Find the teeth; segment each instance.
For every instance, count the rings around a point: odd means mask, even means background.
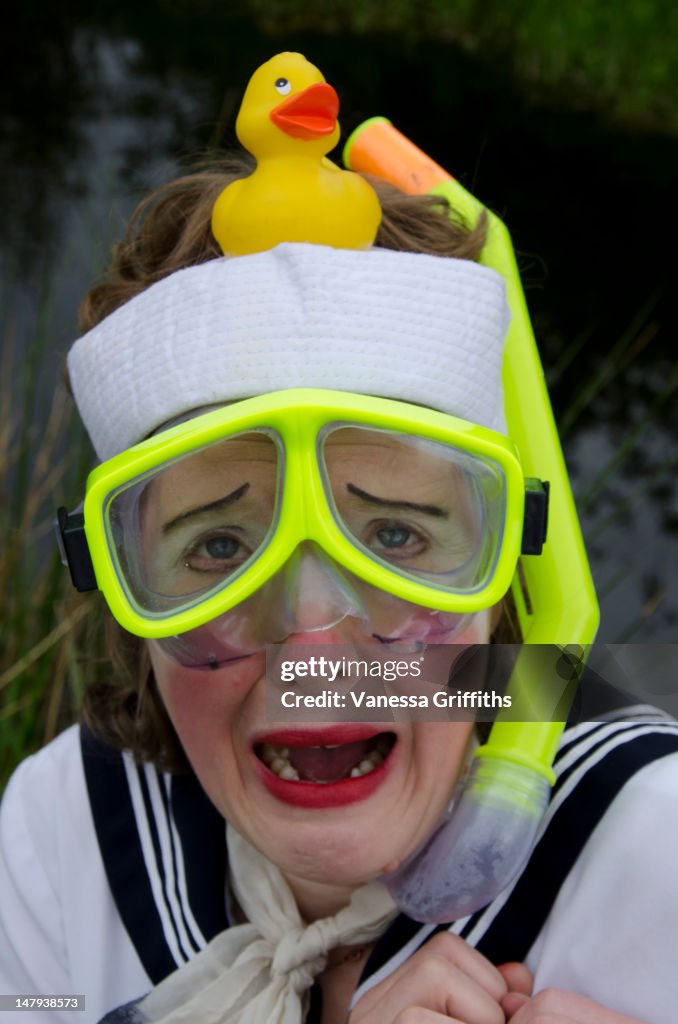
[[[266,765],[270,767],[272,763],[275,759],[289,759],[289,748],[285,747],[276,747],[266,742],[262,747],[261,758]]]
[[[289,759],[289,747],[278,747],[272,744],[266,743],[262,745],[261,759],[274,774],[287,781],[299,781],[299,775]],[[383,738],[378,743],[375,749],[350,771],[350,778],[359,778],[373,771],[384,759],[390,749],[391,745],[388,739]],[[323,749],[335,749],[342,744],[326,745]]]

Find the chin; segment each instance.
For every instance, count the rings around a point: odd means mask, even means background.
[[[322,886],[353,888],[380,877],[418,845],[416,837],[410,834],[399,834],[396,823],[379,825],[378,840],[375,841],[374,815],[361,815],[356,818],[328,821],[319,816],[292,829],[288,826],[270,829],[267,835],[256,836],[256,845],[266,857],[277,865],[286,877]]]

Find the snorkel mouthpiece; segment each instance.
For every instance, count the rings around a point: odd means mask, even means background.
[[[492,756],[476,756],[467,776],[460,784],[447,816],[426,843],[395,871],[382,879],[402,911],[417,921],[443,923],[460,919],[487,905],[520,873],[532,851],[549,798],[550,786],[544,775],[527,766]]]

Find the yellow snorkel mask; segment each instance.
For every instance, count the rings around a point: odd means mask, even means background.
[[[325,218],[322,237],[308,236],[313,245],[276,245],[287,229],[276,221],[274,202],[253,255],[215,261],[175,273],[131,300],[76,343],[68,360],[74,394],[103,463],[89,477],[83,512],[58,514],[62,547],[78,589],[100,587],[116,619],[132,633],[154,639],[183,664],[209,669],[283,640],[296,630],[317,629],[350,616],[374,642],[444,643],[457,634],[465,617],[494,606],[511,586],[526,644],[588,644],[596,633],[597,609],[556,432],[507,233],[492,215],[483,265],[379,249],[345,252],[345,234],[335,243],[336,217]],[[563,723],[498,722],[487,744],[479,748],[465,790],[455,802],[451,818],[389,883],[399,904],[416,919],[452,920],[488,902],[514,875],[529,853],[548,798],[552,761]],[[333,591],[316,624],[299,623],[288,605],[289,581],[308,557]],[[309,132],[319,111],[303,106],[329,100],[315,76],[298,89],[306,97],[284,108]],[[506,317],[503,285],[490,266],[504,278],[513,317],[502,364],[508,439],[496,411]],[[455,182],[437,186],[470,222],[483,208]],[[540,681],[518,664],[513,691],[528,704]],[[341,193],[342,172],[316,153],[322,186]],[[271,89],[295,95],[294,76],[276,58]],[[276,188],[297,193],[301,150]],[[341,218],[342,229],[355,199],[351,174]],[[245,185],[266,187],[264,160]],[[542,481],[550,481],[548,541],[543,548],[548,492]],[[481,879],[467,869],[480,860],[488,866]],[[355,134],[347,146],[350,163],[357,153]],[[228,199],[244,199],[248,193],[241,186]],[[356,250],[370,243],[359,233]],[[356,138],[367,142],[369,124]]]
[[[498,604],[508,588],[520,553],[539,554],[546,528],[546,493],[539,481],[525,480],[514,447],[505,436],[444,414],[392,400],[326,390],[292,389],[259,396],[191,418],[108,460],[90,474],[83,514],[69,517],[62,511],[63,540],[77,587],[84,589],[94,576],[116,620],[133,634],[157,640],[169,655],[189,667],[214,669],[301,632],[314,632],[348,618],[360,621],[363,634],[373,642],[424,645],[448,642],[470,615]],[[305,578],[299,579],[301,551]],[[313,612],[297,609],[302,600]]]
[[[539,554],[546,529],[546,495],[538,481],[525,481],[513,444],[504,436],[442,413],[376,397],[298,388],[259,396],[192,418],[124,452],[95,469],[88,480],[82,525],[72,523],[64,529],[68,547],[76,551],[78,529],[82,529],[99,588],[118,622],[135,635],[160,639],[201,627],[256,593],[282,568],[300,545],[313,542],[353,576],[404,601],[444,612],[471,614],[497,604],[509,588],[520,553]]]

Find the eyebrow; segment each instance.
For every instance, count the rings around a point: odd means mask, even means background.
[[[440,518],[447,518],[448,512],[441,507],[434,505],[420,504],[403,500],[396,500],[384,499],[370,494],[349,482],[346,486],[349,493],[370,504],[393,509],[402,509],[414,511]]]
[[[239,500],[247,491],[250,487],[250,483],[246,482],[227,495],[203,506],[199,506],[188,510],[180,514],[163,525],[162,530],[163,535],[166,535],[179,525],[190,519],[215,510],[219,510],[225,508]]]

